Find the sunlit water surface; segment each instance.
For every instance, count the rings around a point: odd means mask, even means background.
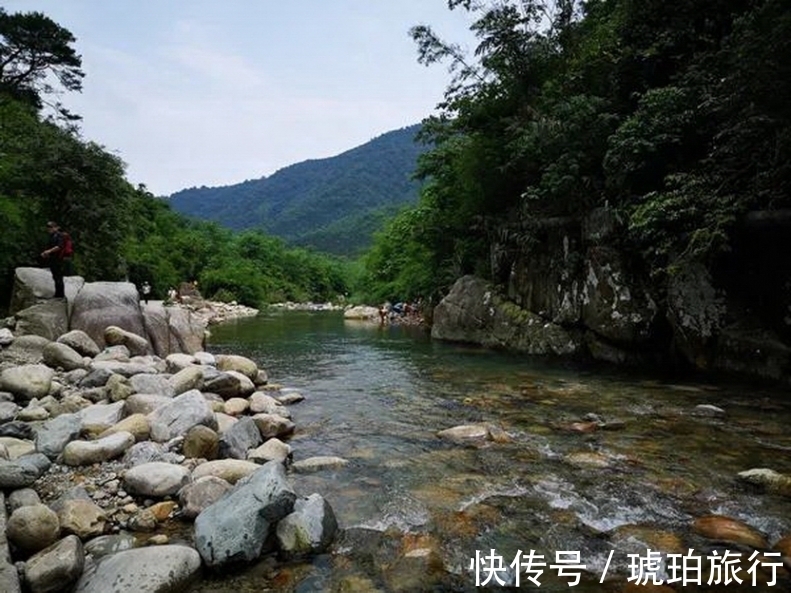
[[[268,371],[271,381],[302,392],[306,400],[290,408],[298,430],[290,440],[295,460],[320,455],[340,456],[351,462],[344,468],[307,475],[291,473],[290,478],[299,496],[319,493],[329,501],[343,530],[331,552],[307,561],[282,565],[270,557],[251,567],[225,572],[202,582],[194,591],[474,591],[476,576],[470,569],[473,557],[494,551],[509,565],[519,551],[543,554],[547,564],[555,563],[556,551],[578,551],[585,570],[576,591],[620,591],[628,575],[628,554],[645,554],[648,547],[678,553],[693,548],[709,553],[713,544],[692,534],[690,524],[696,517],[716,513],[744,520],[774,541],[791,532],[791,499],[758,491],[736,480],[737,472],[761,466],[791,474],[791,407],[786,393],[734,384],[704,384],[601,367],[589,368],[431,341],[422,328],[375,325],[345,321],[340,313],[281,312],[213,327],[208,350],[246,355]],[[458,445],[436,437],[439,430],[471,423],[488,423],[503,430],[508,438],[478,446]],[[569,591],[567,583],[546,567],[539,591]],[[675,590],[757,591],[751,587],[731,583],[729,587]],[[725,416],[695,409],[707,403],[726,410]],[[593,419],[602,423],[595,431],[581,432]],[[513,570],[497,574],[514,586]],[[614,550],[606,579],[599,583],[610,553]],[[520,575],[522,588],[536,587]],[[492,578],[489,589],[500,587]]]

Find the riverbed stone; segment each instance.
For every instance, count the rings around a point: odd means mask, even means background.
[[[147,415],[161,407],[171,403],[173,398],[158,394],[134,394],[125,399],[124,412],[127,415],[138,414],[143,414]]]
[[[30,486],[49,469],[51,462],[47,457],[39,453],[35,453],[30,455],[26,455],[15,460],[0,460],[0,490],[22,488]]]
[[[192,548],[180,545],[165,545],[126,550],[101,558],[95,567],[85,571],[74,589],[74,593],[177,593],[186,590],[187,586],[199,575],[201,564],[200,555]]]
[[[311,473],[329,469],[339,469],[344,467],[349,464],[349,461],[343,458],[335,456],[315,456],[309,458],[297,461],[292,464],[293,471],[297,473]]]
[[[98,437],[101,438],[120,432],[128,432],[132,434],[137,442],[143,441],[149,439],[150,428],[147,416],[143,414],[132,414],[111,427],[102,432]]]
[[[36,398],[30,401],[26,407],[19,411],[17,415],[16,420],[23,422],[38,422],[46,420],[50,418],[50,413],[47,409],[40,405],[39,401]]]
[[[10,392],[25,401],[46,396],[49,392],[54,375],[54,370],[43,364],[31,364],[7,368],[0,373],[0,389]]]
[[[215,412],[215,417],[217,424],[217,430],[218,434],[222,435],[232,428],[234,424],[238,423],[238,418],[228,415],[222,412]]]
[[[54,369],[60,368],[66,371],[88,368],[88,360],[68,345],[57,342],[51,342],[43,348],[42,353],[44,363]]]
[[[123,345],[127,347],[132,356],[137,356],[144,355],[150,352],[150,346],[147,339],[133,332],[125,330],[117,326],[107,326],[104,331],[104,339],[106,344],[111,345]]]
[[[91,555],[95,560],[99,558],[137,547],[137,541],[134,536],[126,532],[122,532],[117,534],[105,535],[99,536],[88,541],[84,547],[86,553]]]
[[[41,504],[41,501],[39,496],[35,490],[31,488],[23,488],[12,491],[8,496],[8,508],[10,512],[13,512],[17,509],[26,506]]]
[[[69,442],[63,450],[63,460],[65,464],[75,466],[88,465],[105,462],[120,456],[135,443],[135,437],[130,432],[120,432],[92,441],[77,440]]]
[[[241,398],[232,398],[224,402],[222,409],[226,414],[233,416],[240,416],[247,412],[250,407],[250,403],[247,399]]]
[[[216,476],[207,475],[199,478],[183,487],[179,492],[179,500],[182,510],[182,515],[188,519],[194,519],[205,509],[225,495],[232,487],[230,483]]]
[[[293,510],[296,495],[286,479],[285,468],[280,463],[270,462],[261,467],[227,494],[199,514],[195,522],[195,544],[203,560],[209,567],[217,567],[231,562],[252,561],[260,556],[271,531],[279,521]]]
[[[258,470],[262,466],[248,461],[233,459],[222,459],[203,463],[194,469],[192,473],[193,482],[205,476],[214,476],[222,479],[232,484],[236,484],[237,482]]]
[[[85,561],[83,546],[79,538],[73,535],[69,535],[31,557],[25,564],[25,579],[31,593],[55,593],[66,590],[75,583],[82,573]]]
[[[254,414],[263,413],[279,415],[285,418],[291,418],[291,413],[285,406],[273,397],[260,391],[252,394],[249,399],[249,403],[250,411]]]
[[[291,435],[295,429],[295,424],[290,420],[279,415],[262,413],[252,416],[263,438],[267,439],[275,437],[282,438]]]
[[[72,330],[56,338],[57,342],[68,346],[81,355],[92,358],[99,354],[101,350],[98,345],[86,332],[79,330]]]
[[[269,461],[275,461],[286,464],[292,455],[292,447],[276,438],[271,438],[258,447],[249,451],[247,455],[247,460],[257,463],[265,463]]]
[[[190,471],[186,467],[162,462],[150,462],[128,469],[124,475],[123,482],[124,488],[129,494],[153,498],[162,498],[170,495],[174,495],[190,481]]]
[[[764,549],[769,547],[765,537],[759,531],[740,520],[722,515],[710,515],[697,518],[693,521],[692,528],[693,532],[704,537],[715,540],[747,545],[755,548]]]
[[[276,534],[279,546],[279,550],[287,556],[299,556],[309,554],[315,554],[324,552],[332,542],[338,530],[337,520],[330,505],[321,495],[315,493],[306,498],[299,498],[294,502],[294,511],[279,521],[276,528]]]
[[[35,441],[36,449],[41,453],[54,460],[60,455],[68,443],[79,437],[82,425],[82,420],[79,414],[63,414],[46,422],[37,430]]]
[[[105,388],[107,395],[112,402],[124,401],[130,397],[135,391],[131,383],[130,379],[121,375],[113,373],[107,381]],[[136,376],[151,376],[146,374],[134,375]]]
[[[120,401],[109,404],[95,404],[83,409],[79,412],[82,423],[82,432],[90,434],[98,434],[118,423],[123,418],[125,403]]]
[[[7,537],[12,543],[27,553],[33,553],[43,549],[57,541],[61,527],[57,514],[44,504],[38,504],[21,507],[14,511],[8,519],[6,530]]]
[[[138,374],[130,378],[129,381],[135,393],[153,393],[173,397],[175,394],[171,384],[169,375],[157,374]]]
[[[252,381],[256,379],[258,368],[256,363],[250,359],[246,357],[238,355],[221,354],[215,356],[215,364],[218,369],[222,371],[235,371],[244,375]]]
[[[187,458],[191,458],[213,460],[217,458],[219,450],[219,436],[215,431],[206,426],[200,425],[190,428],[187,432],[182,447],[182,452]]]
[[[480,444],[486,442],[489,438],[489,432],[488,427],[484,424],[477,424],[473,425],[461,425],[439,431],[436,435],[441,439],[450,441],[455,443],[470,444]]]
[[[197,366],[198,362],[195,356],[183,353],[172,353],[165,357],[165,360],[167,372],[175,374],[186,368]]]
[[[168,381],[171,392],[175,396],[194,389],[202,390],[204,386],[204,375],[201,367],[193,364],[179,370],[174,374],[169,377]]]
[[[768,468],[755,468],[738,473],[738,477],[741,481],[761,487],[768,492],[791,497],[791,476],[783,474]]]
[[[278,402],[286,406],[292,405],[301,402],[305,400],[305,396],[301,393],[297,391],[290,391],[283,391],[278,395],[275,398]]]
[[[219,456],[223,458],[242,459],[246,459],[248,451],[257,447],[262,443],[262,436],[254,420],[250,417],[242,418],[220,437],[219,444]]]
[[[14,362],[21,365],[28,364],[37,364],[43,362],[43,348],[52,341],[47,338],[37,335],[19,335],[14,340],[12,344],[3,351],[3,358]]]
[[[63,501],[57,513],[62,530],[66,533],[70,533],[84,540],[100,535],[104,532],[106,519],[104,511],[92,501],[78,498]]]
[[[130,362],[131,354],[127,347],[123,345],[116,345],[114,346],[108,346],[102,349],[101,352],[94,357],[94,362]],[[96,368],[108,368],[107,365],[100,365]]]
[[[149,441],[141,441],[128,449],[124,455],[122,462],[127,467],[134,467],[141,464],[152,462],[179,463],[183,458],[176,454],[170,451],[162,444]]]
[[[204,390],[208,392],[216,393],[225,399],[229,399],[235,397],[247,397],[255,391],[255,386],[251,379],[241,373],[232,370],[230,371],[220,372],[210,378],[205,379]]]
[[[25,440],[31,440],[35,437],[33,429],[30,423],[16,420],[0,425],[0,437],[10,437]]]
[[[151,439],[158,442],[164,442],[183,434],[196,425],[216,426],[216,421],[212,409],[199,390],[192,390],[175,397],[170,403],[156,409],[148,415],[150,426]]]
[[[0,445],[5,447],[8,453],[8,459],[13,460],[23,456],[35,452],[35,445],[32,441],[25,439],[21,439],[12,437],[0,436]]]
[[[13,401],[2,401],[0,404],[0,424],[2,424],[14,420],[15,416],[22,408]]]

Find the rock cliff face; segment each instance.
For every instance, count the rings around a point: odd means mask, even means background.
[[[80,277],[67,277],[65,284],[66,300],[52,299],[55,287],[49,270],[37,268],[17,268],[9,313],[14,316],[16,335],[35,335],[54,340],[71,330],[83,330],[102,348],[106,345],[105,329],[110,326],[116,326],[127,332],[146,338],[148,351],[161,357],[174,353],[192,354],[202,350],[207,322],[203,318],[189,310],[178,307],[166,307],[159,303],[141,304],[137,288],[129,282],[86,282]]]
[[[582,354],[616,363],[683,362],[696,369],[732,372],[791,384],[791,262],[766,266],[775,254],[791,252],[791,222],[784,219],[771,223],[753,213],[760,224],[745,222],[734,236],[734,250],[710,267],[694,261],[674,266],[664,286],[653,284],[634,259],[619,246],[622,227],[610,209],[597,209],[583,219],[548,219],[540,222],[538,247],[511,255],[499,290],[489,283],[469,276],[459,279],[445,299],[435,309],[431,336],[437,339],[473,343],[533,354]]]

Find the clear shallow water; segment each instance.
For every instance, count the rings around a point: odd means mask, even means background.
[[[209,350],[247,355],[268,371],[271,381],[302,392],[307,400],[290,408],[298,430],[291,440],[295,459],[331,454],[350,460],[349,466],[308,475],[290,474],[297,492],[304,496],[317,491],[331,503],[343,532],[332,553],[304,562],[283,566],[266,559],[254,567],[209,579],[195,591],[476,591],[471,559],[493,549],[509,564],[518,551],[544,553],[547,564],[554,563],[556,551],[578,551],[586,569],[576,591],[620,591],[628,573],[628,553],[646,554],[647,546],[673,552],[713,545],[691,533],[689,526],[695,517],[716,513],[742,519],[765,534],[770,544],[791,532],[791,499],[760,492],[735,481],[737,472],[763,466],[791,475],[791,407],[786,393],[735,385],[681,383],[643,374],[623,374],[611,368],[582,368],[567,364],[505,355],[476,348],[432,342],[421,328],[374,325],[345,321],[339,313],[280,312],[213,327]],[[438,430],[481,421],[502,429],[509,438],[479,446],[463,446],[437,438]],[[570,590],[566,582],[546,568],[539,590]],[[709,416],[694,411],[699,403],[723,407],[726,416]],[[611,551],[615,551],[604,584],[598,583]],[[592,413],[604,424],[593,431],[588,423]],[[722,591],[758,590],[733,583]],[[513,583],[514,573],[498,575]]]

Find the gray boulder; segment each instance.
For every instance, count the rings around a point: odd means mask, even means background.
[[[43,424],[36,432],[35,442],[36,450],[53,460],[59,456],[68,443],[79,437],[82,425],[82,420],[79,414],[63,414]]]
[[[176,394],[170,381],[170,376],[161,374],[139,374],[131,377],[130,382],[135,393],[158,394],[163,395],[168,397],[172,397]]]
[[[202,559],[209,567],[218,567],[229,563],[253,561],[261,555],[266,541],[277,522],[293,510],[296,495],[287,481],[283,465],[270,461],[240,483],[226,495],[199,514],[195,522],[195,542]]]
[[[299,556],[324,552],[332,542],[338,530],[338,525],[333,510],[327,501],[318,494],[313,494],[308,497],[297,499],[294,505],[294,511],[281,520],[277,525],[276,532],[279,550],[287,556]]]
[[[235,397],[246,397],[252,394],[255,390],[255,385],[248,377],[236,371],[219,372],[210,378],[207,378],[204,387],[207,392],[216,393],[225,399],[229,399]]]
[[[219,456],[223,458],[241,459],[242,460],[247,459],[247,454],[249,450],[254,449],[262,444],[262,436],[254,420],[250,417],[242,418],[223,434],[219,442]]]
[[[43,300],[53,298],[55,289],[51,273],[48,268],[20,267],[15,269],[14,282],[9,309],[9,313],[13,315],[17,312],[37,304]],[[76,276],[65,278],[64,285],[67,300],[72,301],[84,283],[83,278]]]
[[[85,332],[80,330],[72,330],[61,335],[57,338],[57,342],[67,345],[83,356],[91,357],[92,358],[99,354],[101,350],[94,340]]]
[[[200,557],[194,549],[179,545],[163,545],[125,550],[102,558],[95,566],[85,572],[79,580],[73,593],[178,593],[186,590],[189,584],[199,575],[201,566]]]
[[[2,352],[2,359],[19,364],[36,364],[43,362],[43,350],[46,345],[50,343],[50,339],[37,335],[22,335],[15,338],[11,345]]]
[[[205,341],[206,331],[206,322],[187,309],[179,307],[167,307],[168,317],[168,325],[170,332],[170,353],[180,352],[190,354],[204,350],[203,345]]]
[[[113,346],[123,345],[127,347],[132,356],[142,356],[150,353],[150,347],[147,339],[135,333],[114,325],[110,325],[104,329],[104,340],[106,345]]]
[[[39,453],[29,454],[12,461],[0,460],[0,490],[6,489],[9,490],[20,488],[24,488],[30,486],[49,469],[51,462],[47,457]]]
[[[32,593],[56,593],[67,589],[75,583],[82,573],[84,567],[85,559],[82,543],[79,538],[74,535],[70,535],[39,552],[27,560],[25,564],[25,579],[29,588]]]
[[[151,439],[158,442],[164,442],[184,434],[192,427],[198,425],[203,425],[216,428],[216,421],[210,405],[199,391],[192,390],[173,398],[171,402],[156,409],[148,415],[150,426]]]
[[[115,326],[139,336],[146,335],[139,304],[139,296],[136,288],[133,284],[126,282],[92,282],[85,284],[75,299],[71,319],[71,329],[77,329],[85,332],[102,348],[106,345],[104,333],[107,326]]]
[[[183,466],[159,462],[152,462],[135,466],[125,472],[123,480],[124,488],[130,494],[154,498],[160,498],[175,494],[190,481],[190,471]]]
[[[50,342],[42,351],[43,360],[45,364],[54,369],[60,368],[66,371],[87,368],[88,364],[82,355],[68,345],[57,342]]]
[[[188,519],[194,519],[204,510],[224,496],[232,487],[230,483],[216,476],[205,476],[188,484],[181,489],[178,494],[183,516]]]
[[[31,364],[7,368],[0,373],[0,389],[10,392],[26,401],[35,398],[40,399],[49,393],[54,375],[54,370],[44,364]]]
[[[17,321],[16,326],[17,335],[34,335],[43,337],[49,340],[54,340],[60,335],[68,330],[68,308],[65,300],[50,300],[29,307],[17,312],[15,316]]]

